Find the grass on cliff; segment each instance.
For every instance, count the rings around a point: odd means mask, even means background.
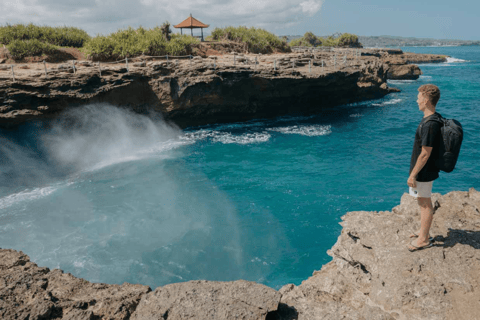
[[[37,56],[53,54],[57,52],[58,47],[50,44],[42,42],[36,39],[26,40],[25,41],[19,40],[13,40],[7,47],[11,56],[15,60],[19,60],[26,57],[33,56]]]
[[[60,27],[38,26],[31,24],[26,25],[22,24],[0,26],[0,43],[7,45],[15,41],[20,41],[37,40],[41,42],[57,46],[81,47],[91,38],[84,30],[73,27]]]
[[[361,45],[358,40],[358,36],[353,34],[345,33],[336,38],[332,36],[327,37],[323,38],[315,35],[311,32],[306,32],[303,37],[294,39],[288,43],[291,47],[295,46],[318,47],[322,46],[335,47],[360,47]]]
[[[192,45],[199,43],[196,38],[186,35],[171,34],[171,39],[167,41],[160,27],[156,27],[151,29],[146,29],[140,26],[137,30],[130,27],[127,29],[119,30],[106,36],[97,36],[89,40],[81,50],[90,58],[96,61],[104,61],[122,59],[126,57],[134,57],[142,54],[154,56],[173,55],[187,55],[192,53]]]
[[[0,26],[0,43],[6,45],[11,57],[15,60],[19,60],[26,57],[33,56],[37,56],[53,54],[57,52],[59,47],[81,47],[91,38],[85,31],[74,27],[60,27],[38,26],[31,24],[26,25],[22,24],[8,25]]]
[[[210,38],[213,40],[227,40],[242,43],[244,43],[250,52],[255,53],[270,53],[277,51],[288,52],[290,49],[287,44],[286,40],[282,39],[275,35],[263,29],[253,27],[249,28],[244,26],[236,27],[229,26],[225,28],[215,28],[212,32]]]

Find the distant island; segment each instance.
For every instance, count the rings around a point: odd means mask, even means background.
[[[471,46],[480,45],[480,41],[467,40],[445,39],[420,38],[410,37],[405,37],[382,35],[380,36],[358,36],[359,42],[365,47],[383,47],[381,48],[390,47],[417,46]],[[303,37],[299,35],[287,35],[287,41],[289,42],[295,39]]]

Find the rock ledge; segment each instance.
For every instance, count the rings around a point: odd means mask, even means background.
[[[436,192],[431,196],[436,208],[431,234],[435,240],[434,247],[412,253],[407,250],[410,232],[419,228],[419,209],[415,199],[407,194],[402,195],[401,203],[390,211],[373,212],[361,211],[348,213],[341,218],[343,229],[336,244],[327,252],[334,259],[298,286],[287,284],[278,291],[260,284],[242,280],[231,282],[193,281],[166,285],[153,291],[147,286],[130,284],[114,285],[92,283],[57,270],[39,267],[21,252],[0,248],[0,319],[7,319],[170,319],[276,319],[280,320],[307,319],[428,319],[435,320],[458,319],[479,319],[480,311],[480,193],[472,188],[468,192],[454,191],[442,196]]]

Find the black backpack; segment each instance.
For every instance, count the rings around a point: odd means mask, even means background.
[[[435,166],[440,170],[448,173],[454,170],[460,151],[461,146],[463,139],[463,129],[461,124],[457,120],[453,119],[446,119],[442,117],[441,119],[431,119],[427,121],[434,121],[438,122],[442,124],[441,131],[442,139],[439,148],[438,158],[435,162]]]

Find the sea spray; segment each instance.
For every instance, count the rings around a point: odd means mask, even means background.
[[[245,259],[244,244],[248,232],[240,227],[235,206],[231,204],[229,197],[202,173],[186,166],[182,160],[184,149],[198,140],[185,139],[185,134],[177,128],[151,116],[139,115],[110,105],[94,104],[70,110],[48,126],[31,125],[30,130],[35,138],[29,141],[9,141],[9,159],[22,158],[21,166],[13,166],[10,159],[10,176],[21,176],[22,168],[48,168],[38,174],[46,179],[38,179],[27,188],[0,198],[0,215],[3,219],[0,229],[0,242],[3,246],[25,251],[38,264],[63,270],[92,281],[112,283],[132,282],[146,284],[154,287],[168,283],[193,279],[226,280],[244,279],[259,280],[270,267],[268,259],[257,266]],[[281,233],[269,236],[270,257],[275,256],[277,239],[281,238]],[[229,143],[228,139],[241,144],[244,140],[221,134],[226,138],[222,143]],[[256,137],[245,135],[248,141]],[[275,219],[271,217],[271,223],[275,226]]]

